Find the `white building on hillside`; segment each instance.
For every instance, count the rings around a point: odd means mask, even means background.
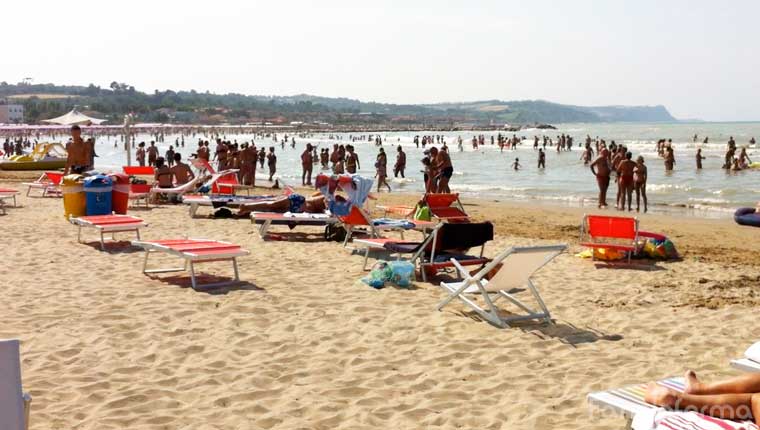
[[[24,118],[24,109],[23,105],[7,104],[0,104],[0,124],[22,123]]]

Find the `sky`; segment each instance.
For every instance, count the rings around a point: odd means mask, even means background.
[[[722,121],[760,120],[760,58],[758,54],[760,1],[643,0],[501,1],[291,1],[225,0],[203,1],[137,0],[126,2],[71,0],[67,1],[7,0],[2,6],[4,40],[0,54],[0,81],[15,83],[29,76],[36,83],[109,85],[111,81],[125,82],[145,92],[170,89],[269,95],[307,94],[394,103],[427,103],[494,99],[511,100],[538,99],[585,106],[610,105],[665,105],[675,117]]]

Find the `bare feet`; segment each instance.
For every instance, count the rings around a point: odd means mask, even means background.
[[[691,394],[700,394],[702,390],[702,384],[699,380],[695,372],[691,370],[687,370],[684,376],[685,382],[684,393]]]
[[[648,403],[658,406],[672,408],[675,406],[677,400],[677,396],[675,392],[663,386],[656,383],[651,383],[647,386],[644,400]]]

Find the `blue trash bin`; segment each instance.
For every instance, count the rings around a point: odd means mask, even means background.
[[[112,212],[112,181],[110,177],[103,175],[88,176],[84,181],[84,189],[86,196],[86,216],[101,215],[110,215]]]

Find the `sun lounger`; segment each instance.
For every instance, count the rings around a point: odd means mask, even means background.
[[[534,274],[557,256],[566,250],[566,245],[553,245],[551,246],[519,247],[510,248],[500,254],[473,276],[456,260],[452,258],[451,263],[460,271],[463,281],[450,283],[441,282],[440,286],[448,292],[448,297],[438,304],[437,309],[440,310],[457,297],[486,320],[499,327],[506,327],[510,322],[528,320],[540,320],[551,322],[550,313],[537,289],[531,279]],[[501,316],[499,308],[494,304],[501,298],[508,300],[526,313],[507,316]],[[516,292],[526,288],[531,292],[539,309],[534,309],[516,297]],[[489,281],[485,278],[501,264],[502,266]],[[475,302],[479,297],[485,304],[485,309]]]
[[[298,226],[315,226],[324,227],[328,225],[337,223],[338,219],[330,214],[324,213],[320,214],[302,213],[285,213],[259,212],[252,212],[250,216],[252,224],[261,224],[258,231],[261,238],[266,238],[269,228],[273,225],[285,225],[292,229]]]
[[[183,204],[189,205],[189,213],[191,217],[195,217],[200,207],[211,207],[216,208],[221,207],[238,208],[248,203],[255,203],[270,199],[274,199],[275,195],[253,196],[216,195],[206,195],[192,194],[183,196]]]
[[[626,428],[647,429],[655,428],[659,429],[710,430],[750,430],[759,428],[754,423],[743,421],[734,421],[707,416],[695,411],[671,411],[648,403],[644,401],[647,384],[636,384],[621,388],[591,393],[586,397],[590,406],[621,415],[627,419]],[[677,377],[656,381],[661,385],[680,392],[684,390],[684,378]]]
[[[100,232],[100,239],[101,249],[105,250],[104,234],[109,233],[113,235],[118,232],[135,232],[137,239],[140,240],[140,228],[149,226],[141,219],[136,217],[125,215],[104,215],[100,216],[87,216],[75,218],[70,218],[70,222],[78,226],[78,233],[77,240],[81,244],[81,231],[83,227],[94,228]]]
[[[123,172],[128,175],[133,176],[148,176],[153,178],[155,174],[155,168],[152,166],[123,166]]]
[[[594,215],[585,215],[581,227],[580,245],[586,247],[594,249],[609,249],[619,251],[624,251],[628,253],[628,263],[630,264],[632,255],[636,250],[637,243],[639,235],[638,231],[639,225],[637,218]]]
[[[760,342],[756,342],[747,349],[744,354],[744,357],[732,360],[730,365],[736,369],[748,372],[760,372]]]
[[[13,201],[13,205],[15,208],[17,204],[16,197],[19,193],[20,194],[18,190],[7,188],[0,188],[0,200],[5,200],[12,199]]]
[[[146,251],[143,268],[143,273],[147,274],[186,271],[189,267],[192,288],[196,290],[202,288],[209,288],[233,285],[240,283],[237,258],[248,255],[249,251],[243,249],[239,246],[226,242],[203,239],[177,239],[175,240],[141,241],[133,241],[132,245],[141,247]],[[231,261],[233,266],[234,278],[230,281],[205,284],[199,284],[196,278],[195,265],[202,262]],[[148,269],[148,262],[150,254],[156,252],[161,252],[181,258],[185,261],[184,267],[176,268]]]
[[[149,207],[149,203],[151,194],[152,186],[149,184],[129,184],[129,200],[136,203],[141,200],[145,202],[145,208]]]
[[[150,190],[150,195],[153,196],[161,195],[170,196],[182,196],[189,193],[195,192],[197,185],[205,179],[205,178],[201,176],[197,176],[185,184],[180,185],[170,188],[160,188],[157,186],[153,186]]]
[[[41,196],[44,197],[49,195],[62,196],[60,187],[63,176],[63,172],[45,171],[36,181],[29,183],[22,183],[23,186],[28,186],[26,196],[30,196],[32,189],[38,190],[42,190]]]
[[[362,208],[358,206],[353,206],[350,213],[346,216],[338,217],[347,233],[343,245],[347,246],[348,242],[353,239],[354,233],[361,231],[368,236],[377,238],[381,237],[383,232],[391,231],[395,231],[400,233],[403,240],[405,230],[416,230],[424,233],[430,230],[437,225],[437,223],[426,221],[421,221],[401,219],[392,219],[388,218],[374,219]]]
[[[22,386],[20,360],[20,345],[17,339],[0,340],[0,430],[28,430],[31,401],[31,395],[22,391]]]

